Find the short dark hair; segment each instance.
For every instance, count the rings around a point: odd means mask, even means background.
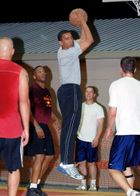
[[[33,68],[33,75],[35,72],[39,67],[44,68],[44,66],[40,65],[39,65]]]
[[[62,40],[62,36],[67,33],[71,33],[71,31],[69,30],[63,30],[59,32],[57,36],[58,41],[61,41]]]
[[[43,67],[45,66],[40,65],[36,66],[33,70],[35,71],[37,68],[41,67],[45,68]]]
[[[94,86],[87,86],[86,89],[89,88],[93,89],[94,93],[94,95],[95,93],[97,97],[98,95],[98,88]]]
[[[136,59],[134,57],[126,56],[127,57],[123,57],[121,60],[120,64],[123,71],[125,73],[129,72],[134,74],[135,68],[136,70]]]

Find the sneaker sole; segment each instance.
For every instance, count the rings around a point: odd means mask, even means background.
[[[74,178],[72,179],[80,180],[85,179],[83,177],[79,178],[77,178],[73,176],[72,177],[69,173],[69,177]]]
[[[88,191],[96,192],[98,190],[96,189],[88,189]]]
[[[66,171],[63,167],[59,166],[56,168],[57,171],[65,175],[66,176],[68,176],[74,179],[79,180],[85,179],[84,178],[82,175],[81,178],[77,178],[73,176],[72,176],[67,172]]]
[[[87,189],[77,189],[79,188],[75,189],[75,190],[80,191],[87,191]]]

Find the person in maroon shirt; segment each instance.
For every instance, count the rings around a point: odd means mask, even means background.
[[[54,146],[52,136],[48,126],[48,122],[50,121],[52,113],[52,101],[51,96],[49,91],[46,87],[46,72],[44,67],[42,66],[37,66],[33,71],[33,78],[35,82],[34,83],[31,87],[30,90],[31,113],[30,139],[29,142],[25,151],[25,154],[32,156],[34,156],[34,161],[32,167],[32,171],[29,188],[28,188],[27,192],[27,196],[32,196],[47,195],[41,190],[40,185],[39,186],[42,177],[45,173],[48,167],[48,165],[53,158],[54,156]]]
[[[28,94],[29,90],[29,86],[28,81],[29,81],[27,72],[22,67],[11,60],[14,53],[14,48],[12,39],[3,36],[0,40],[0,93],[1,91],[0,99],[0,157],[5,160],[6,166],[8,170],[8,196],[16,196],[19,183],[20,179],[20,171],[19,169],[23,167],[23,162],[22,160],[23,156],[22,151],[24,146],[28,143],[29,135],[29,123],[30,109],[29,96]]]

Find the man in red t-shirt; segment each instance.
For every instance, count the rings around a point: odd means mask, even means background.
[[[28,143],[29,133],[29,116],[30,112],[28,92],[28,75],[26,71],[22,67],[15,63],[11,60],[14,53],[14,49],[12,40],[7,37],[2,37],[0,40],[0,90],[1,94],[0,99],[0,157],[5,160],[6,166],[8,170],[8,196],[16,196],[19,183],[20,179],[20,174],[19,169],[23,167],[22,158],[22,151],[23,147]]]

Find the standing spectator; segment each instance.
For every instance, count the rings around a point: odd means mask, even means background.
[[[62,128],[60,138],[60,149],[61,159],[60,164],[57,169],[61,172],[71,177],[79,180],[83,178],[78,171],[74,164],[74,156],[75,144],[76,136],[80,121],[81,114],[82,100],[82,96],[80,87],[81,79],[80,68],[79,55],[83,53],[93,42],[93,38],[88,26],[85,21],[82,15],[77,13],[79,20],[79,26],[81,29],[81,35],[79,40],[74,41],[71,31],[67,30],[62,30],[58,35],[58,39],[60,46],[57,55],[59,66],[59,70],[61,85],[59,89],[57,94],[60,108],[62,116]]]
[[[136,62],[135,58],[131,57],[125,57],[121,59],[121,72],[122,78],[117,80],[112,83],[109,89],[109,101],[108,120],[108,124],[106,132],[106,139],[108,140],[112,133],[112,129],[115,121],[116,127],[116,133],[112,145],[110,152],[109,165],[109,172],[112,177],[116,182],[125,192],[127,196],[139,196],[140,193],[134,190],[133,191],[134,179],[134,175],[132,167],[138,165],[138,160],[140,159],[137,155],[140,150],[140,81],[134,78],[134,74],[136,70]]]
[[[46,79],[47,75],[44,67],[40,65],[36,67],[35,67],[33,71],[33,75],[34,83],[30,88],[30,92],[31,112],[31,118],[30,135],[30,139],[26,149],[25,154],[26,155],[34,156],[34,159],[32,167],[32,171],[31,175],[30,184],[27,192],[27,196],[42,196],[47,195],[41,190],[40,183],[42,178],[48,168],[49,162],[53,159],[54,155],[54,148],[53,139],[51,133],[49,129],[48,124],[51,118],[52,112],[52,102],[51,95],[49,91],[46,87]]]
[[[88,186],[87,187],[88,181],[88,177],[90,181],[90,185],[88,190],[92,191],[96,191],[97,189],[96,180],[97,170],[95,162],[99,161],[98,160],[98,146],[100,138],[102,133],[104,120],[104,112],[102,106],[97,103],[96,101],[97,93],[97,89],[93,86],[87,86],[85,92],[85,102],[83,102],[82,107],[82,112],[80,125],[77,133],[76,150],[76,161],[79,168],[80,172],[85,178],[81,180],[81,182],[80,186],[75,189],[80,190],[87,190]]]
[[[30,107],[28,94],[29,90],[28,81],[28,75],[26,71],[22,67],[15,63],[11,60],[14,54],[14,48],[12,39],[5,37],[1,37],[0,40],[0,89],[1,93],[0,100],[0,157],[5,160],[6,166],[8,170],[8,196],[16,196],[20,180],[20,173],[19,169],[23,167],[22,155],[23,147],[28,143],[29,135],[29,115]]]

